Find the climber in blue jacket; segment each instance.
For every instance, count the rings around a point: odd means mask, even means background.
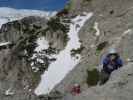
[[[117,49],[110,49],[109,52],[103,60],[102,65],[103,63],[103,68],[101,72],[101,76],[100,74],[101,78],[101,80],[100,84],[103,84],[108,81],[109,78],[111,73],[115,70],[117,70],[119,68],[123,66],[123,62],[118,53],[116,50]]]

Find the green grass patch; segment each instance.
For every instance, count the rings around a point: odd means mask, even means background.
[[[100,55],[101,51],[100,50],[96,50],[95,55],[98,56]]]
[[[96,69],[92,69],[94,70],[87,70],[87,83],[89,87],[92,86],[98,85],[97,84],[99,80],[99,71]]]
[[[91,32],[89,33],[96,33],[98,31],[93,27],[91,27],[89,31]]]

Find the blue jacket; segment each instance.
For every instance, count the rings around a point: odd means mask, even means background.
[[[102,64],[103,62],[103,71],[109,74],[111,74],[112,71],[116,70],[121,67],[123,66],[123,62],[121,58],[118,56],[117,59],[116,59],[113,61],[110,60],[109,55],[107,55],[103,60]]]

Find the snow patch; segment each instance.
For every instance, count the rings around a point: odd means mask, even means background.
[[[127,36],[125,35],[129,35],[133,33],[133,30],[131,29],[129,29],[125,31],[122,35],[122,37]]]
[[[35,67],[32,65],[33,66],[32,69],[34,72],[38,72],[39,70],[39,68]]]
[[[1,44],[0,42],[0,46],[5,46],[11,44],[11,42],[2,42]]]
[[[37,39],[37,41],[38,47],[34,50],[38,52],[44,50],[44,49],[48,49],[49,45],[48,41],[44,38],[46,37],[41,37]]]
[[[97,22],[95,22],[94,27],[95,31],[96,29],[96,34],[94,35],[99,36],[100,36],[100,31],[98,27],[99,23]]]
[[[14,93],[10,87],[9,89],[5,91],[5,95],[8,96],[14,95]]]
[[[34,60],[35,60],[35,61],[32,62],[31,63],[32,70],[35,72],[38,72],[39,70],[38,66],[35,65],[35,62],[36,60],[36,62],[40,63],[41,64],[45,63],[44,60],[45,59],[41,57],[45,56],[49,58],[49,55],[44,54],[46,53],[42,54],[43,50],[45,50],[49,48],[49,42],[44,38],[46,37],[41,37],[39,38],[38,38],[36,42],[38,46],[36,47],[34,51],[37,53],[34,53],[32,57],[29,59]]]
[[[70,29],[68,33],[67,33],[70,39],[67,44],[66,48],[57,55],[55,55],[55,57],[57,60],[55,62],[51,63],[49,67],[48,66],[48,70],[44,72],[44,73],[41,77],[41,81],[39,85],[35,90],[35,94],[38,95],[45,94],[49,94],[54,87],[63,80],[66,75],[78,64],[80,60],[80,56],[78,54],[78,60],[77,58],[73,58],[71,55],[71,50],[74,49],[80,48],[81,43],[79,41],[78,33],[87,20],[91,18],[93,14],[94,13],[86,13],[86,15],[84,16],[80,16],[80,15],[73,19],[72,18],[72,23],[70,25]],[[78,24],[78,28],[77,26]]]

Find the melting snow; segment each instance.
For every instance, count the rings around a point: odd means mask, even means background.
[[[70,32],[69,30],[68,35],[70,39],[67,44],[66,48],[57,55],[56,54],[56,58],[57,60],[55,62],[51,63],[48,69],[48,71],[45,71],[43,75],[41,77],[41,81],[38,87],[36,88],[35,93],[36,95],[47,94],[59,83],[63,80],[66,75],[79,63],[80,59],[80,57],[77,59],[71,57],[71,51],[72,49],[76,49],[80,47],[81,43],[79,41],[78,33],[81,28],[85,23],[86,21],[92,17],[93,13],[89,13],[88,15],[86,12],[86,16],[80,16],[80,15],[73,19],[72,18],[72,23],[70,25]],[[78,24],[78,28],[77,26]]]
[[[40,37],[40,39],[39,37],[37,41],[38,47],[34,50],[38,52],[44,50],[44,49],[48,49],[49,45],[48,41],[44,38],[46,37]]]

